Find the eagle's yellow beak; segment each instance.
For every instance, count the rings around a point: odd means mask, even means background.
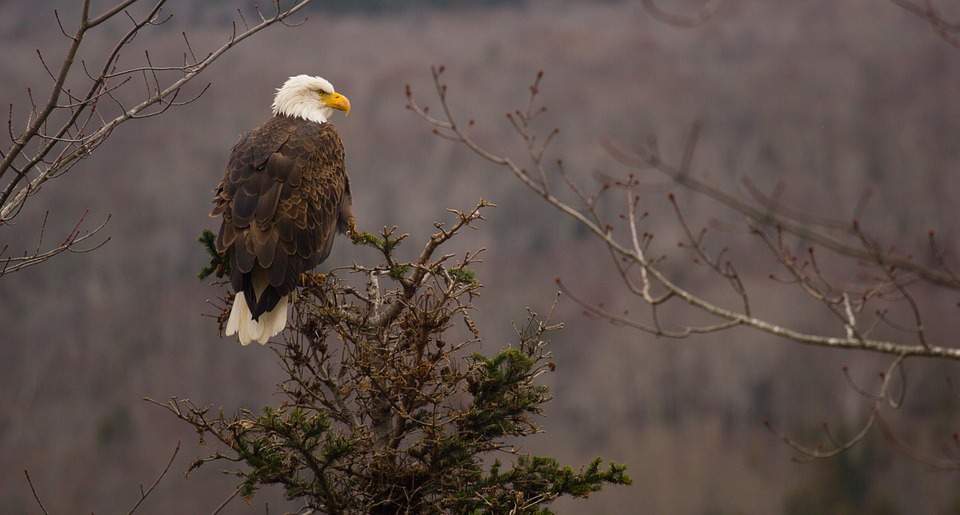
[[[323,101],[327,107],[345,112],[345,115],[349,115],[351,107],[349,99],[340,93],[335,92],[333,93],[323,95]]]

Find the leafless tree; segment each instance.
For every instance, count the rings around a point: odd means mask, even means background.
[[[70,24],[55,10],[52,17],[66,41],[64,56],[59,64],[49,62],[41,50],[37,50],[38,62],[50,79],[49,92],[41,95],[32,88],[27,88],[25,104],[9,104],[7,126],[10,146],[0,152],[0,229],[9,227],[25,206],[48,181],[66,176],[82,159],[90,157],[118,128],[130,121],[163,115],[172,108],[186,105],[198,99],[211,84],[190,92],[184,88],[210,65],[241,42],[275,24],[293,26],[288,20],[313,0],[299,0],[286,5],[279,0],[275,0],[269,13],[257,9],[251,24],[240,9],[224,44],[204,54],[196,53],[186,33],[182,33],[184,48],[182,61],[174,64],[159,64],[146,49],[140,64],[120,64],[138,34],[167,22],[173,16],[164,13],[165,1],[123,0],[96,13],[91,0],[83,0],[78,20]],[[36,265],[65,252],[88,252],[105,243],[107,239],[94,240],[110,218],[90,228],[84,212],[71,231],[56,244],[45,247],[46,214],[38,229],[36,244],[13,250],[10,243],[0,244],[0,276]],[[97,31],[105,35],[117,32],[116,41],[104,55],[83,56],[84,43]]]
[[[620,178],[595,173],[596,187],[582,186],[560,160],[545,157],[558,130],[543,133],[535,128],[546,109],[538,104],[542,71],[531,85],[527,105],[506,115],[512,128],[527,150],[521,161],[481,144],[472,134],[473,121],[462,123],[452,109],[442,66],[431,70],[441,114],[435,115],[407,89],[408,108],[428,124],[434,134],[461,145],[496,166],[506,170],[536,196],[570,218],[604,244],[623,285],[649,314],[644,318],[628,315],[630,305],[615,310],[586,298],[558,278],[558,286],[589,315],[660,338],[678,340],[745,327],[795,344],[866,352],[889,356],[889,365],[879,374],[880,386],[874,389],[858,386],[844,368],[851,387],[870,405],[868,416],[850,439],[839,438],[824,424],[824,444],[809,447],[777,432],[795,451],[800,461],[833,457],[861,442],[875,427],[910,456],[939,469],[960,469],[957,453],[934,459],[922,457],[898,440],[884,418],[885,410],[901,408],[906,388],[905,362],[924,358],[951,361],[960,360],[960,349],[951,342],[932,340],[922,305],[932,291],[960,291],[960,277],[955,273],[946,250],[932,230],[927,234],[928,246],[911,254],[867,231],[856,218],[859,206],[849,222],[828,219],[782,204],[778,190],[767,195],[749,181],[744,181],[745,197],[701,178],[694,165],[701,128],[696,123],[686,136],[680,156],[674,160],[662,155],[655,137],[631,151],[614,142],[603,143],[611,156],[627,170]],[[715,301],[716,293],[684,287],[682,270],[671,266],[673,256],[658,243],[670,242],[670,235],[657,233],[640,206],[640,193],[649,191],[657,176],[714,202],[741,218],[757,246],[773,258],[780,270],[758,278],[756,273],[743,274],[728,248],[715,246],[707,228],[699,228],[685,215],[678,196],[668,194],[669,211],[681,235],[680,252],[728,288],[732,302]],[[837,323],[834,331],[812,332],[768,318],[758,312],[752,300],[758,288],[770,288],[770,282],[784,294],[795,287],[813,304],[824,307]]]

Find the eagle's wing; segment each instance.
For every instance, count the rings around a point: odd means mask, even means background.
[[[234,147],[223,181],[217,188],[212,215],[223,215],[223,222],[216,242],[217,250],[231,259],[231,283],[236,291],[243,292],[254,318],[271,309],[298,285],[300,274],[313,268],[329,255],[343,213],[349,214],[349,197],[342,144],[331,124],[305,124],[276,119],[246,136]]]

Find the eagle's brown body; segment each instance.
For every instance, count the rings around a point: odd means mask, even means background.
[[[219,252],[230,259],[232,287],[242,293],[254,321],[277,306],[288,295],[299,285],[300,274],[313,268],[329,256],[336,233],[345,231],[352,222],[350,189],[345,169],[343,145],[333,125],[277,115],[260,127],[244,135],[234,147],[223,179],[216,189],[212,216],[222,215],[223,219],[216,245]]]

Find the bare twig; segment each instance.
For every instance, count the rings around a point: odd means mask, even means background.
[[[144,491],[141,485],[140,493],[140,497],[134,505],[128,512],[128,515],[134,514],[141,506],[164,478],[170,469],[181,448],[181,444],[179,440],[166,465],[148,489]]]
[[[45,515],[49,515],[40,498],[30,476],[28,471],[24,470],[25,477],[28,484],[31,490],[34,499],[43,513]]]
[[[216,515],[220,513],[231,501],[239,495],[241,491],[240,486],[234,490],[232,494],[222,501],[220,505],[212,511],[211,515]]]
[[[893,356],[877,393],[857,386],[844,368],[844,375],[855,391],[871,404],[870,413],[851,438],[841,440],[824,424],[824,433],[830,447],[809,448],[783,435],[778,435],[804,459],[830,458],[853,448],[878,426],[890,440],[894,437],[879,413],[886,406],[897,410],[903,403],[907,388],[903,362],[918,357],[960,361],[960,346],[932,342],[922,316],[921,304],[912,290],[922,283],[952,290],[960,290],[960,279],[946,263],[943,249],[937,243],[932,232],[929,237],[934,266],[923,265],[891,248],[882,247],[856,223],[843,223],[782,207],[778,191],[768,196],[746,181],[753,202],[745,201],[697,177],[693,172],[693,161],[701,127],[696,123],[686,138],[678,164],[671,164],[661,156],[655,137],[635,152],[627,152],[608,142],[605,146],[615,159],[630,168],[625,179],[600,175],[601,188],[594,193],[583,190],[560,165],[558,173],[579,204],[570,204],[549,188],[549,178],[539,163],[545,158],[540,148],[530,144],[538,138],[525,122],[522,113],[533,110],[542,75],[538,73],[527,110],[514,112],[507,117],[515,132],[527,145],[527,157],[533,165],[532,171],[514,160],[479,143],[454,117],[441,67],[433,67],[432,74],[441,114],[435,117],[407,91],[407,107],[425,122],[435,134],[465,146],[479,157],[507,171],[535,195],[576,222],[604,244],[625,287],[649,308],[649,322],[583,299],[558,278],[558,287],[589,315],[655,336],[681,340],[695,335],[718,332],[742,326],[798,344],[881,353]],[[751,233],[757,236],[787,274],[786,278],[768,275],[783,284],[797,286],[809,299],[827,308],[839,323],[839,331],[805,332],[753,313],[746,282],[723,249],[716,253],[707,248],[706,229],[698,230],[688,221],[673,193],[667,195],[681,233],[680,247],[689,250],[692,262],[706,266],[716,277],[723,279],[740,300],[738,309],[708,299],[699,292],[681,285],[650,249],[653,236],[641,229],[647,213],[638,213],[639,193],[644,185],[637,177],[652,169],[677,184],[711,199],[745,217]],[[823,247],[869,274],[858,278],[848,273],[841,286],[823,269],[817,249]],[[598,205],[609,189],[623,190],[625,201],[619,224],[626,225],[627,237],[620,239]],[[713,319],[698,325],[675,322],[667,325],[660,313],[669,306],[685,307]],[[882,322],[914,336],[914,342],[872,337],[873,331]],[[913,324],[896,324],[889,319],[887,306],[873,307],[880,302],[905,308],[913,316]],[[955,468],[960,462],[936,462],[937,468]],[[916,456],[907,446],[897,441],[898,448]],[[800,241],[806,248],[799,254],[793,250]]]

